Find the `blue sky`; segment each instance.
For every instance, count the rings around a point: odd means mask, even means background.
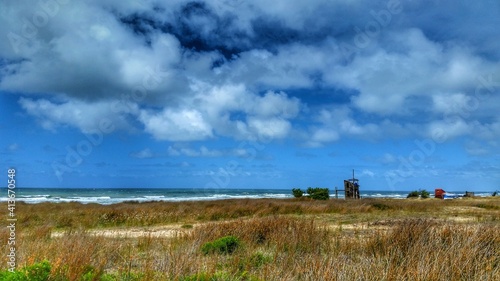
[[[0,16],[0,166],[6,172],[11,167],[16,168],[19,187],[48,187],[286,188],[316,186],[334,188],[350,177],[354,168],[363,189],[390,190],[434,189],[492,191],[500,189],[500,9],[499,1],[364,1],[360,0],[268,1],[217,0],[209,1],[50,1],[29,2],[2,1]]]

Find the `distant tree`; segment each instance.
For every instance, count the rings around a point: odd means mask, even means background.
[[[424,189],[425,190],[412,191],[408,194],[407,198],[417,198],[419,197],[425,199],[430,197],[430,193]]]
[[[430,193],[424,189],[425,190],[420,190],[420,197],[424,199],[428,198],[430,197]]]
[[[407,198],[418,198],[419,196],[419,192],[417,191],[411,191],[407,196]]]
[[[301,189],[297,188],[293,188],[292,191],[294,197],[296,198],[300,198],[302,197],[304,193]]]
[[[327,188],[318,188],[320,187],[313,188],[309,187],[307,190],[307,192],[310,198],[317,200],[328,200],[329,198],[329,189]]]

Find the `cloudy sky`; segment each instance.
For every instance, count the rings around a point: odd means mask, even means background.
[[[434,189],[492,191],[500,189],[500,2],[496,0],[475,1],[331,0],[270,1],[216,0],[207,1],[69,0],[16,1],[0,0],[0,165],[6,175],[9,167],[17,168],[18,185],[32,187],[164,187],[245,188],[340,187],[354,168],[363,188],[375,190]]]

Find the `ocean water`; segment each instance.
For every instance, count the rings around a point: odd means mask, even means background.
[[[204,189],[190,188],[179,189],[165,188],[161,189],[131,188],[94,188],[96,189],[84,188],[79,189],[71,188],[16,188],[16,200],[28,203],[55,202],[69,202],[94,203],[106,205],[129,201],[145,202],[152,201],[163,201],[170,202],[189,201],[212,200],[254,198],[293,198],[291,190],[285,189]],[[362,198],[389,198],[404,199],[408,195],[409,191],[375,191],[369,190],[365,191],[361,190],[360,194]],[[6,196],[0,196],[0,202],[4,202],[8,200],[6,188],[1,190]],[[491,192],[475,192],[475,196],[491,196]],[[335,199],[335,192],[330,189],[330,197]],[[338,198],[344,198],[343,192],[339,192]],[[456,196],[463,195],[457,191]]]

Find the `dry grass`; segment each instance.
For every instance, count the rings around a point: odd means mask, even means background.
[[[418,200],[366,199],[356,201],[345,200],[312,201],[308,200],[243,199],[239,200],[230,200],[195,202],[175,202],[123,203],[111,205],[84,204],[76,203],[58,203],[24,204],[19,201],[17,215],[19,219],[19,224],[24,228],[46,226],[58,229],[79,228],[91,228],[125,226],[144,226],[161,225],[175,223],[190,223],[210,221],[218,221],[246,217],[263,217],[271,215],[295,214],[299,215],[306,214],[310,215],[317,214],[361,215],[371,220],[369,215],[380,216],[380,212],[390,217],[420,214],[424,216],[441,216],[445,217],[460,216],[470,216],[480,219],[490,220],[492,211],[499,211],[498,200],[489,199],[440,200],[436,199]]]
[[[40,204],[36,205],[18,204],[17,252],[19,265],[29,265],[44,260],[50,260],[53,280],[78,280],[87,273],[88,280],[500,280],[500,199],[494,199],[434,200],[331,200],[322,202],[303,200],[234,200],[203,202],[165,203],[125,203],[109,206],[75,204]],[[95,229],[174,225],[179,231],[167,238],[151,235],[123,238],[95,235]],[[228,235],[238,236],[242,244],[234,253],[204,255],[200,249],[203,244]],[[4,242],[9,233],[3,228],[0,233]],[[2,254],[2,269],[6,264],[6,257]],[[53,232],[64,232],[55,238]]]

